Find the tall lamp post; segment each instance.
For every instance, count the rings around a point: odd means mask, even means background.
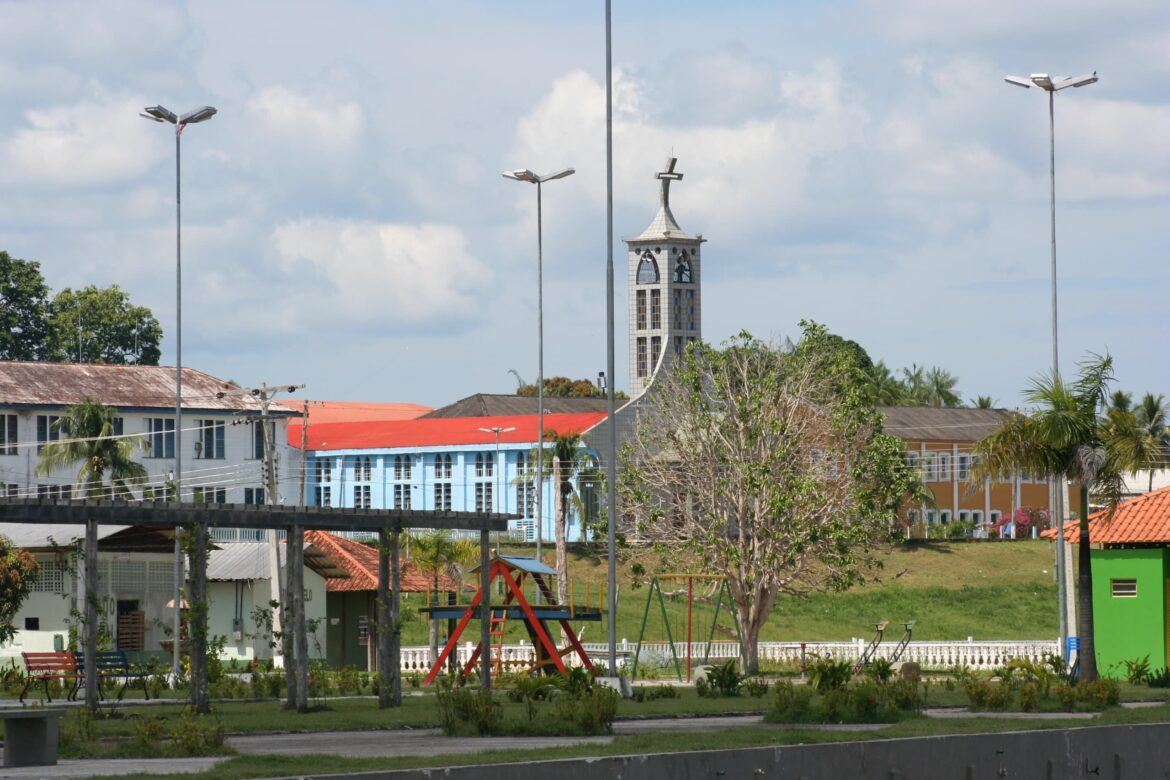
[[[176,371],[174,451],[175,467],[174,488],[177,500],[181,502],[182,472],[182,312],[181,259],[181,135],[186,126],[208,120],[217,113],[217,109],[209,105],[178,115],[159,104],[145,109],[139,116],[156,122],[174,124],[175,145],[176,197]],[[174,628],[172,655],[172,674],[178,676],[180,655],[181,599],[180,595],[182,562],[178,530],[176,527],[175,550]]]
[[[538,457],[536,483],[537,487],[536,558],[541,560],[542,546],[543,502],[543,460],[544,438],[543,369],[543,297],[542,224],[542,186],[545,182],[570,176],[576,171],[572,168],[567,168],[543,175],[538,175],[528,169],[505,171],[502,175],[507,178],[537,185],[538,263],[538,377],[537,381],[538,395]]]
[[[1095,70],[1092,74],[1076,77],[1055,79],[1044,73],[1033,74],[1028,77],[1010,76],[1004,77],[1007,83],[1026,88],[1037,87],[1048,92],[1050,136],[1050,207],[1052,372],[1054,382],[1060,379],[1058,352],[1058,311],[1057,280],[1055,178],[1054,97],[1056,92],[1069,87],[1083,87],[1099,81]],[[1067,643],[1069,632],[1067,587],[1068,575],[1066,564],[1066,543],[1064,531],[1065,515],[1063,478],[1058,476],[1055,482],[1054,506],[1057,520],[1057,573],[1060,644],[1062,654],[1067,658],[1069,654]],[[1081,507],[1082,512],[1087,511],[1087,507]]]
[[[505,428],[498,426],[491,427],[479,427],[478,430],[482,432],[494,434],[495,446],[494,467],[496,470],[496,487],[499,498],[497,500],[501,512],[506,512],[506,501],[503,491],[499,491],[500,485],[500,474],[503,470],[502,466],[499,462],[499,445],[501,433],[510,432],[517,430],[514,426]],[[498,555],[499,541],[499,534],[497,530],[496,546]]]

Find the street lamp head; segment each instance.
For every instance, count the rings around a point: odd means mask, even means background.
[[[1048,74],[1040,73],[1030,75],[1030,79],[1036,86],[1049,91],[1051,91],[1055,89],[1052,79]]]
[[[504,177],[520,181],[531,183],[539,183],[539,177],[529,169],[521,169],[520,170],[506,171],[502,173]]]
[[[151,119],[157,122],[167,122],[174,124],[178,122],[178,117],[175,113],[160,105],[151,107],[147,107],[141,115],[145,118]]]
[[[1025,88],[1031,88],[1032,84],[1030,80],[1026,78],[1017,76],[1007,76],[1003,79],[1008,83]]]
[[[1072,83],[1065,84],[1071,86],[1077,88],[1089,85],[1098,81],[1098,77],[1095,71],[1091,74],[1067,80]]]
[[[575,169],[571,168],[566,168],[540,177],[541,182],[564,178],[575,173]]]
[[[210,106],[205,106],[196,109],[185,114],[179,118],[178,123],[184,125],[197,123],[205,121],[209,119],[217,113],[217,109]]]

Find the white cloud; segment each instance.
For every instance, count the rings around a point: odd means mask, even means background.
[[[271,145],[273,141],[293,143],[301,150],[314,154],[344,155],[352,152],[359,141],[365,125],[364,113],[358,104],[333,100],[321,100],[284,86],[271,86],[261,90],[248,104],[248,110],[258,126],[254,129],[264,145]]]
[[[331,315],[348,321],[408,324],[464,322],[476,318],[492,277],[486,266],[469,252],[464,234],[455,226],[431,224],[417,226],[329,219],[308,219],[286,223],[272,234],[284,272],[296,275],[307,267],[315,275],[315,284],[299,284],[299,290],[313,290],[299,305],[302,312],[312,312],[314,319]]]
[[[164,145],[153,137],[158,132],[138,116],[143,104],[140,99],[120,97],[82,101],[74,104],[26,111],[26,124],[7,138],[0,138],[0,182],[27,185],[33,188],[107,185],[127,181],[143,175],[164,155]]]

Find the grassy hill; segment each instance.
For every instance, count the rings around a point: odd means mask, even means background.
[[[1057,596],[1054,581],[1054,550],[1050,542],[933,542],[889,547],[882,556],[883,565],[875,580],[844,592],[815,594],[803,599],[781,596],[761,637],[765,640],[808,641],[842,640],[871,636],[873,623],[888,619],[892,625],[886,635],[901,634],[901,621],[916,620],[914,637],[923,640],[1053,638],[1057,633]],[[618,638],[636,642],[647,606],[650,576],[672,573],[701,573],[695,559],[677,550],[657,551],[646,548],[619,549],[618,574],[619,585]],[[596,604],[606,577],[605,548],[581,545],[570,549],[569,570],[577,603],[583,602],[587,588],[590,602]],[[674,640],[685,639],[686,617],[685,582],[663,580],[663,591],[676,594],[663,599]],[[692,631],[696,641],[710,636],[713,612],[711,585],[696,580]],[[662,608],[656,597],[650,601],[645,639],[666,639]],[[410,620],[404,627],[404,643],[425,644],[425,622]],[[604,641],[608,631],[605,622],[585,624],[584,642]],[[732,621],[725,609],[719,617],[716,638],[731,638]],[[533,556],[532,546],[504,549],[505,554]],[[552,565],[552,545],[544,547],[545,561]]]

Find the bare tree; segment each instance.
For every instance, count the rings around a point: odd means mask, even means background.
[[[780,593],[802,595],[817,590],[844,588],[864,578],[873,563],[872,548],[890,529],[902,498],[912,487],[913,478],[903,466],[900,441],[881,432],[881,416],[872,408],[873,387],[855,351],[817,324],[805,323],[803,340],[791,350],[776,349],[742,333],[719,350],[693,343],[667,374],[657,379],[648,404],[644,404],[633,441],[623,449],[622,501],[640,536],[669,544],[690,546],[700,553],[707,567],[727,577],[743,633],[745,670],[758,672],[758,637]]]

